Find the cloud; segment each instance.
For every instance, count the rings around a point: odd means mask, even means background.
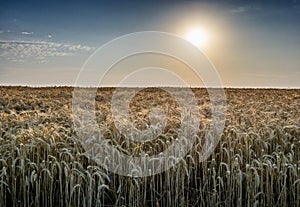
[[[300,9],[300,4],[297,4],[292,7],[295,9]]]
[[[230,10],[232,11],[230,12],[235,13],[242,13],[248,10],[248,7],[238,7]]]
[[[48,38],[52,38],[52,35],[50,34],[47,35]]]
[[[234,8],[230,10],[232,14],[233,13],[236,14],[249,12],[250,11],[256,11],[261,9],[259,7],[247,6],[240,6],[235,8]]]
[[[69,49],[71,51],[78,51],[83,50],[85,51],[89,51],[93,48],[87,46],[83,46],[79,44],[80,45],[73,45],[69,46],[68,50]]]
[[[0,56],[6,60],[13,62],[23,62],[30,58],[34,59],[37,63],[46,63],[48,57],[58,57],[71,56],[75,55],[80,52],[88,52],[94,49],[93,47],[78,45],[74,45],[42,41],[0,41]]]
[[[0,34],[11,33],[15,32],[14,31],[10,30],[0,30]]]
[[[23,35],[32,35],[33,33],[34,32],[30,32],[24,31],[20,33]]]

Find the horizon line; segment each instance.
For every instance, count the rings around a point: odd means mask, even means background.
[[[208,88],[213,88],[220,89],[218,88],[231,89],[300,89],[300,85],[299,87],[288,86],[284,87],[276,86],[224,86],[222,87],[208,86],[161,86],[121,86],[123,87],[117,86],[108,86],[110,85],[104,86],[86,86],[66,85],[32,85],[10,84],[12,85],[4,84],[0,84],[0,87],[15,87],[34,88],[67,88],[65,87],[72,88],[98,88],[199,88],[203,89]]]

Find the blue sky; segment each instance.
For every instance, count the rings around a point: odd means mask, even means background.
[[[201,48],[215,65],[225,86],[244,87],[300,87],[300,2],[296,0],[249,1],[227,0],[196,1],[190,0],[168,1],[58,1],[10,1],[0,1],[0,85],[70,85],[74,84],[77,74],[87,58],[99,47],[105,43],[117,37],[130,33],[147,30],[163,31],[181,35],[191,25],[199,25],[204,27],[213,35],[205,48]]]

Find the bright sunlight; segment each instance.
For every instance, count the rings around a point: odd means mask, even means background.
[[[208,33],[204,30],[201,28],[195,28],[191,30],[185,35],[185,39],[190,42],[196,46],[200,48],[201,47],[205,46],[208,40]]]

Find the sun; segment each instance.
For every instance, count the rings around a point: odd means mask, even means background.
[[[192,29],[186,33],[185,38],[185,39],[193,44],[198,47],[204,47],[206,44],[208,40],[208,34],[204,29],[200,28],[194,28]]]

